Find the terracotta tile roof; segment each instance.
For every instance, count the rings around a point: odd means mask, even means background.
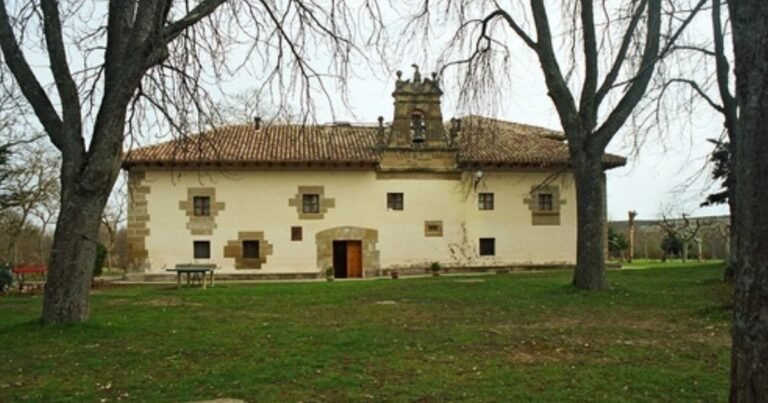
[[[124,158],[124,164],[149,163],[175,163],[184,162],[207,163],[246,163],[327,162],[378,163],[378,156],[375,150],[377,137],[375,128],[352,126],[347,127],[335,126],[265,125],[258,131],[250,124],[224,126],[183,139],[174,140],[129,151]]]
[[[372,126],[327,126],[263,125],[259,131],[249,124],[224,126],[188,137],[132,150],[126,153],[123,162],[124,167],[140,164],[281,164],[308,163],[328,164],[342,163],[376,167],[380,158],[377,151],[378,129]],[[458,140],[458,161],[460,165],[484,165],[540,167],[563,166],[568,164],[568,149],[562,133],[539,127],[474,116],[462,118],[462,128]],[[606,169],[624,165],[626,159],[613,155],[606,155],[604,162]]]
[[[536,167],[561,166],[568,164],[569,153],[564,134],[560,132],[544,128],[478,116],[469,116],[462,119],[462,133],[459,137],[459,161],[464,164],[481,165],[506,165],[510,164],[514,165]],[[625,158],[607,153],[603,159],[604,167],[610,168],[622,166],[627,162]]]

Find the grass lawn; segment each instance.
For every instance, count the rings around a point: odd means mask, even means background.
[[[217,285],[214,289],[177,289],[166,286],[140,286],[110,289],[93,293],[93,320],[86,324],[59,328],[42,328],[34,321],[41,309],[41,297],[16,296],[0,298],[0,401],[183,401],[226,397],[257,401],[574,401],[725,401],[727,396],[730,338],[725,286],[720,282],[721,264],[657,264],[646,270],[610,271],[609,278],[614,290],[592,294],[569,288],[570,272],[562,272],[325,283]]]

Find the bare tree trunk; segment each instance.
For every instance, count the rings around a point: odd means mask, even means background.
[[[608,287],[604,276],[605,262],[605,219],[606,213],[604,200],[605,190],[604,174],[599,158],[596,163],[594,158],[582,158],[580,162],[578,158],[571,158],[577,162],[573,163],[577,195],[577,263],[572,283],[578,288],[592,290],[597,290]]]
[[[697,246],[697,262],[702,262],[703,260],[703,249],[702,242],[703,242],[701,238],[697,238],[696,240]]]
[[[106,150],[100,154],[90,156],[77,153],[63,153],[61,187],[61,205],[58,218],[49,262],[48,277],[45,288],[42,318],[43,324],[58,324],[87,321],[90,315],[90,290],[102,213],[119,172],[120,166],[120,151],[126,111],[118,106],[110,112],[111,116],[97,121],[94,136],[111,139],[105,145]]]
[[[683,239],[682,252],[682,262],[685,263],[687,262],[688,254],[688,241],[687,239]]]
[[[101,210],[106,202],[106,197],[90,197],[71,192],[62,203],[50,257],[48,278],[46,283],[42,317],[43,324],[78,322],[88,320],[90,313],[90,301],[89,294],[95,256],[98,230],[100,223]]]
[[[734,158],[736,207],[734,234],[737,238],[736,249],[731,251],[736,257],[738,263],[735,274],[732,338],[733,342],[730,398],[731,402],[768,402],[768,247],[768,192],[765,180],[768,176],[768,134],[765,129],[768,125],[768,11],[763,0],[730,0],[729,6],[732,25],[736,80],[736,97],[739,108],[739,117]]]

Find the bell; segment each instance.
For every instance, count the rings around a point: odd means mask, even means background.
[[[417,128],[412,130],[412,142],[415,144],[421,144],[425,142],[425,140],[423,128]]]

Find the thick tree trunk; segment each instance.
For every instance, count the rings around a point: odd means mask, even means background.
[[[605,279],[605,257],[606,232],[605,219],[606,215],[604,175],[600,157],[595,160],[582,155],[581,158],[572,158],[573,163],[577,197],[577,262],[572,284],[579,289],[596,290],[606,288],[608,285]]]
[[[101,213],[108,196],[83,194],[76,190],[68,193],[67,200],[63,200],[56,228],[49,264],[49,270],[45,290],[42,318],[43,324],[56,324],[86,321],[90,315],[90,301],[89,296]],[[103,194],[109,194],[111,188],[101,190]]]
[[[700,238],[696,240],[697,244],[697,262],[702,262],[703,260],[703,250],[702,241]]]
[[[739,117],[734,158],[735,166],[735,201],[737,205],[735,219],[736,250],[732,250],[738,262],[735,273],[732,337],[733,341],[730,401],[735,402],[768,402],[768,247],[768,187],[765,182],[768,177],[768,101],[768,11],[763,0],[730,0],[729,4],[733,35],[736,79],[736,96],[739,108]]]
[[[42,318],[43,324],[60,324],[87,321],[90,315],[90,286],[92,279],[102,214],[120,169],[120,152],[123,136],[125,117],[125,109],[117,109],[108,116],[97,121],[94,137],[98,136],[109,139],[108,148],[102,149],[100,153],[93,153],[93,148],[84,154],[74,153],[63,153],[61,187],[61,205],[57,222],[49,263],[49,271],[45,289]],[[103,107],[100,113],[104,113]]]

